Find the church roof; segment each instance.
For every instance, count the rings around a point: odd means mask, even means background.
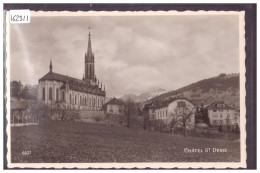
[[[65,82],[68,80],[70,81],[71,80],[79,82],[86,82],[88,81],[83,81],[79,79],[74,78],[69,76],[62,75],[57,73],[51,72],[49,72],[41,78],[40,77],[39,81],[50,80],[55,80]]]
[[[71,90],[88,93],[99,95],[105,95],[105,91],[103,91],[96,85],[91,85],[88,81],[82,80],[67,76],[52,72],[49,72],[41,78],[40,77],[39,81],[50,80],[54,80],[64,82],[60,89],[65,89],[66,87],[66,83],[68,82],[69,89]]]

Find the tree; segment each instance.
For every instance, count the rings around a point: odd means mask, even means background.
[[[193,107],[186,104],[181,104],[183,105],[178,105],[176,109],[175,109],[173,114],[177,121],[180,122],[181,122],[183,129],[183,133],[185,137],[187,136],[187,132],[186,128],[187,122],[188,120],[192,120],[191,119],[194,114],[194,109],[195,111],[196,107]],[[185,103],[184,101],[183,103]]]
[[[70,115],[71,112],[67,108],[64,102],[58,102],[54,104],[52,109],[53,113],[57,114],[60,120],[65,121],[67,120]]]
[[[208,111],[206,107],[205,109],[203,104],[202,103],[200,107],[197,106],[196,108],[195,121],[197,123],[205,123],[209,125],[210,125],[210,121],[208,115]]]
[[[79,105],[77,108],[72,107],[71,109],[71,107],[67,107],[65,102],[63,101],[59,101],[54,103],[52,109],[52,113],[56,114],[60,120],[64,121],[73,120],[73,121],[81,119],[78,117],[80,116],[79,113],[80,109]]]
[[[130,123],[132,115],[134,111],[135,106],[135,102],[131,99],[130,100],[129,96],[125,102],[124,107],[124,114],[126,119],[127,125],[127,127],[130,127]]]
[[[15,97],[19,99],[21,98],[22,94],[22,85],[20,81],[19,82],[17,81],[12,81],[10,85],[11,93],[11,97]]]

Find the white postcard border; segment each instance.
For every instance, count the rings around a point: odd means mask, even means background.
[[[239,15],[239,47],[240,81],[240,149],[240,162],[171,162],[167,162],[135,163],[11,163],[11,140],[10,136],[11,132],[10,119],[10,33],[9,12],[6,13],[6,51],[7,56],[6,61],[6,88],[7,90],[6,95],[7,99],[6,105],[7,113],[6,117],[8,121],[6,131],[8,136],[7,143],[7,167],[10,168],[105,168],[172,168],[246,168],[246,155],[247,157],[246,148],[246,107],[245,102],[246,90],[245,85],[246,81],[245,72],[246,68],[245,63],[245,56],[246,58],[245,49],[245,11],[205,11],[201,10],[199,11],[186,11],[182,12],[174,11],[156,11],[134,12],[127,11],[125,12],[113,11],[109,12],[105,11],[95,12],[97,11],[81,12],[83,11],[73,12],[64,11],[58,12],[48,12],[38,11],[40,12],[31,11],[31,17],[52,16],[120,16],[159,15],[227,15]]]

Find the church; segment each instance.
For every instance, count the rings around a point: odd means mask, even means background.
[[[71,77],[53,72],[52,62],[50,61],[49,69],[48,73],[38,80],[38,101],[43,103],[46,105],[50,106],[58,102],[63,102],[67,108],[73,108],[83,110],[100,110],[105,103],[106,97],[105,85],[96,78],[95,71],[95,59],[93,51],[92,53],[91,39],[91,35],[89,31],[88,40],[88,44],[87,53],[85,53],[85,65],[84,63],[85,68],[82,80]]]

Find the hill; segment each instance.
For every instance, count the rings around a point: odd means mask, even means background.
[[[198,105],[202,103],[205,105],[207,105],[214,101],[219,100],[224,100],[226,103],[231,105],[237,108],[239,108],[239,74],[220,74],[219,76],[207,79],[202,80],[197,82],[173,91],[168,92],[155,97],[145,102],[146,103],[147,103],[153,100],[162,100],[166,99],[170,97],[175,97],[179,95],[186,97],[191,100],[194,104]]]
[[[146,92],[142,93],[138,95],[134,94],[127,94],[121,97],[120,99],[125,100],[128,98],[130,98],[136,102],[143,102],[153,98],[157,96],[167,92],[167,91],[161,88],[158,88],[154,87],[156,88],[151,88]]]

